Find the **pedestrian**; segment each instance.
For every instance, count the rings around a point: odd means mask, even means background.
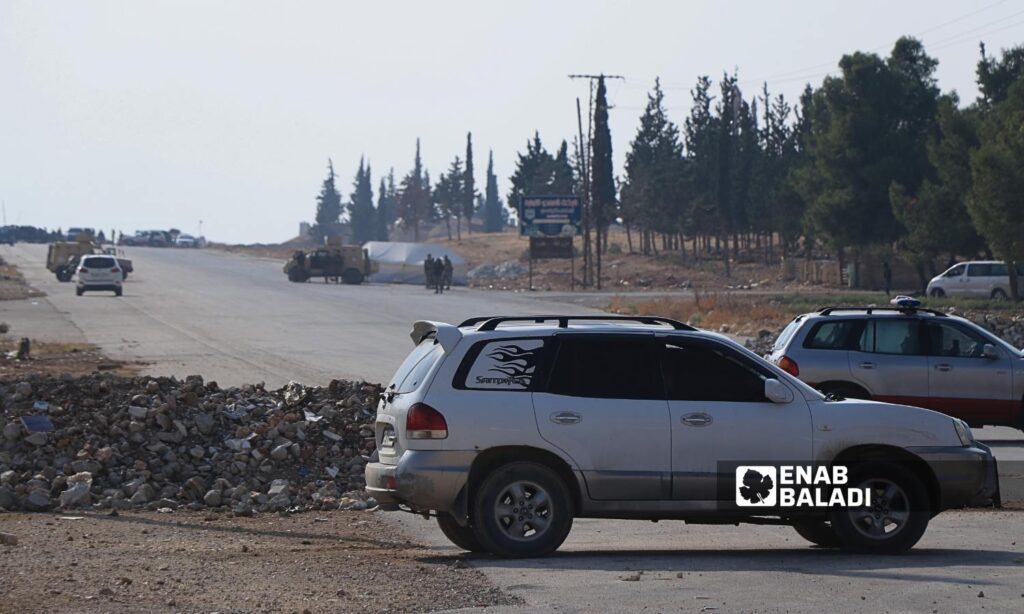
[[[434,260],[432,254],[428,254],[424,262],[425,287],[429,289],[433,287]]]
[[[883,281],[885,294],[891,297],[892,271],[888,261],[883,261]]]
[[[450,290],[451,286],[452,279],[453,273],[453,267],[452,263],[447,255],[443,255],[443,276],[446,289]]]
[[[444,264],[441,258],[438,258],[433,260],[433,279],[435,283],[435,293],[440,294],[444,292]]]

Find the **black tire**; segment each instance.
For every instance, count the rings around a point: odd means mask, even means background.
[[[841,543],[837,535],[828,522],[824,521],[807,521],[792,525],[799,535],[816,546],[824,548],[837,548],[841,547]]]
[[[991,299],[1003,301],[1008,299],[1008,295],[1002,288],[997,288],[992,291],[991,295]]]
[[[927,528],[931,516],[930,503],[927,491],[919,478],[898,463],[878,462],[867,462],[850,468],[848,485],[853,488],[872,487],[872,501],[875,511],[868,507],[854,508],[833,508],[830,513],[830,522],[845,551],[870,554],[898,554],[906,552],[918,542]]]
[[[129,274],[129,272],[125,270],[123,271],[122,272],[122,281],[126,280]]]
[[[343,270],[341,277],[344,283],[350,285],[359,285],[364,281],[364,276],[362,272],[353,268]]]
[[[871,395],[864,389],[854,384],[839,382],[836,383],[826,383],[821,385],[819,389],[822,393],[829,394],[833,394],[840,397],[848,399],[871,400]]]
[[[498,556],[511,558],[544,556],[554,551],[563,543],[571,528],[573,519],[572,499],[567,486],[555,472],[543,465],[531,462],[514,462],[499,467],[489,474],[475,490],[472,507],[473,529],[480,544],[488,551]],[[522,497],[517,501],[513,496],[516,492]],[[535,506],[530,502],[543,499]],[[526,513],[519,513],[524,505]],[[544,526],[538,526],[543,520]]]
[[[84,294],[85,290],[84,288],[77,288],[76,286],[76,294],[77,296],[81,296]]]
[[[463,550],[471,552],[484,552],[485,548],[481,545],[471,526],[461,527],[449,513],[438,512],[437,517],[437,522],[442,532],[454,545]]]
[[[113,292],[115,292],[115,296],[120,297],[123,295],[123,290],[122,288],[118,288]]]
[[[68,282],[72,280],[73,274],[73,269],[66,266],[59,266],[56,271],[56,277],[59,282]]]
[[[945,293],[943,289],[939,288],[933,288],[930,293],[930,296],[934,298],[941,298],[945,297]]]

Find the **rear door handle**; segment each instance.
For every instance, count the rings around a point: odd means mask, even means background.
[[[868,370],[873,369],[875,368],[876,364],[872,362],[863,362],[859,364],[860,368]]]
[[[567,411],[552,413],[549,419],[554,423],[563,425],[576,424],[580,423],[582,419],[581,415],[575,412]]]
[[[939,364],[935,365],[935,369],[939,371],[946,372],[953,370],[953,366],[952,365],[943,363],[944,364]]]
[[[713,422],[713,418],[709,415],[705,413],[690,413],[692,414],[687,414],[681,417],[681,422],[686,425],[691,426],[705,426],[709,425]]]

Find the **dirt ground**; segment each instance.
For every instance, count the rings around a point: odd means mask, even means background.
[[[15,300],[35,297],[44,296],[44,293],[34,289],[26,283],[22,275],[15,266],[8,264],[0,257],[0,300]]]
[[[15,356],[20,340],[5,338],[0,340],[0,380],[19,380],[30,374],[43,375],[61,375],[66,373],[76,376],[99,371],[105,371],[127,376],[134,375],[142,365],[112,360],[104,356],[96,346],[84,343],[59,343],[30,340],[30,352],[28,360],[19,360]]]
[[[370,611],[417,612],[466,607],[517,603],[517,599],[491,586],[481,572],[467,566],[459,555],[443,556],[412,543],[374,512],[322,512],[287,516],[270,515],[242,518],[221,514],[178,512],[163,514],[155,512],[123,514],[0,514],[0,531],[17,536],[17,546],[0,545],[0,612],[305,612]]]

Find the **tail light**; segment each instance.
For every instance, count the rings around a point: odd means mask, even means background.
[[[406,436],[410,439],[443,439],[447,437],[448,433],[446,421],[443,415],[432,407],[424,403],[414,403],[408,411],[406,418]]]
[[[110,272],[114,272],[115,273],[120,272],[120,269],[116,267],[110,269]]]
[[[777,361],[777,366],[795,377],[799,377],[799,367],[795,361],[787,356],[784,356]]]
[[[78,270],[78,273],[87,273],[88,271],[89,270],[84,267],[80,267]]]

